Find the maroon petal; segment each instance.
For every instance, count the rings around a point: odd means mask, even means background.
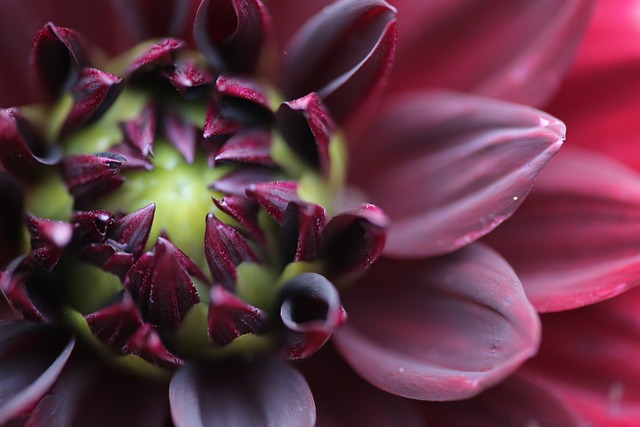
[[[488,242],[506,256],[521,278],[529,298],[539,311],[559,311],[587,305],[614,296],[640,284],[640,256],[637,251],[640,244],[640,175],[620,164],[596,154],[574,149],[563,152],[541,174],[531,197],[514,217],[496,230],[497,235],[489,237]]]
[[[145,320],[153,324],[172,329],[178,327],[189,309],[200,300],[196,289],[180,259],[179,250],[166,239],[159,237],[157,242],[152,252],[144,254],[131,268],[124,282],[125,287],[130,293],[139,306]]]
[[[91,211],[80,211],[74,212],[71,221],[74,226],[74,240],[80,243],[92,243],[103,242],[106,236],[107,231],[111,225],[115,222],[115,218],[110,212],[103,210],[95,210]]]
[[[154,202],[142,208],[126,215],[121,218],[117,219],[113,227],[109,229],[108,237],[122,244],[123,246],[122,250],[132,253],[136,257],[140,256],[147,242],[151,229],[156,207]]]
[[[0,172],[0,198],[3,202],[3,206],[0,210],[0,271],[13,259],[19,255],[22,244],[22,232],[24,201],[22,190],[16,181],[12,178],[4,173]]]
[[[187,99],[194,99],[200,97],[197,95],[204,95],[204,92],[198,89],[203,89],[208,85],[212,83],[214,78],[210,71],[206,68],[198,64],[192,60],[187,60],[175,64],[175,68],[165,72],[165,75],[178,91]]]
[[[312,395],[303,377],[292,367],[278,360],[255,360],[251,362],[240,361],[229,363],[220,363],[214,366],[194,365],[187,365],[178,371],[172,379],[169,391],[173,421],[177,427],[210,427],[222,425],[232,426],[297,427],[312,427],[315,423],[315,408]]]
[[[126,343],[132,336],[143,324],[140,312],[128,293],[123,293],[120,301],[117,302],[85,316],[88,325],[92,333],[100,340],[115,351],[121,352]]]
[[[310,165],[327,173],[329,169],[329,145],[332,133],[336,129],[329,113],[317,94],[312,93],[298,99],[283,103],[276,113],[276,119],[279,130],[284,140],[293,151]]]
[[[133,354],[146,360],[155,365],[164,367],[174,369],[182,365],[182,360],[177,356],[169,351],[165,346],[158,333],[152,325],[145,323],[132,335],[122,349],[124,353]]]
[[[486,391],[474,398],[457,402],[424,402],[419,405],[430,427],[471,426],[482,427],[507,426],[543,426],[584,427],[576,418],[570,409],[555,395],[548,389],[522,375],[516,374],[495,387]]]
[[[30,257],[50,271],[56,266],[62,255],[63,251],[71,240],[73,233],[73,225],[66,222],[39,218],[31,215],[27,215],[26,223],[31,239],[30,238],[31,248]]]
[[[195,158],[196,152],[196,145],[198,138],[198,129],[194,126],[181,118],[176,114],[165,112],[161,124],[163,134],[167,139],[180,153],[188,164],[192,164]]]
[[[518,278],[508,264],[493,251],[476,244],[448,256],[430,260],[411,261],[382,259],[375,264],[367,274],[343,296],[343,303],[349,313],[349,321],[333,338],[340,352],[355,371],[377,387],[397,395],[420,400],[452,400],[470,397],[499,382],[510,374],[525,360],[535,354],[540,338],[540,323],[534,309],[527,300]]]
[[[266,237],[258,223],[258,217],[259,207],[253,200],[243,196],[231,196],[222,197],[220,200],[213,198],[215,205],[223,212],[230,216],[243,226],[250,235],[258,240],[262,243],[266,243]]]
[[[13,418],[26,413],[42,398],[59,376],[67,361],[75,345],[75,341],[62,331],[39,323],[21,320],[0,321],[0,378],[0,424],[4,425]]]
[[[325,8],[307,23],[299,32],[286,50],[287,54],[281,77],[280,85],[288,99],[299,98],[311,92],[317,92],[328,107],[337,123],[341,123],[361,105],[382,89],[389,73],[394,56],[396,41],[396,12],[394,8],[382,0],[343,0]]]
[[[204,244],[205,254],[214,283],[219,283],[223,285],[228,289],[234,289],[236,278],[236,266],[242,262],[247,261],[256,261],[257,257],[245,238],[235,229],[217,219],[211,212],[206,218],[206,226]]]
[[[71,87],[78,76],[80,69],[88,65],[84,46],[85,42],[77,32],[68,28],[58,27],[51,23],[47,23],[36,35],[29,58],[30,74],[33,85],[37,88],[39,95],[49,101],[56,99],[60,94]]]
[[[66,157],[62,163],[62,175],[71,194],[75,199],[75,205],[82,205],[89,201],[101,196],[119,187],[124,182],[124,178],[118,174],[126,158],[121,155],[113,153],[103,153],[94,155],[75,155]]]
[[[514,102],[538,106],[543,105],[555,92],[572,61],[590,16],[593,0],[549,0],[533,2],[522,0],[512,1],[504,4],[477,2],[440,0],[426,2],[419,0],[395,0],[394,4],[403,16],[398,26],[399,38],[397,56],[390,83],[390,91],[394,93],[419,88],[449,88],[464,91],[470,91],[490,97],[497,97]]]
[[[155,137],[156,127],[156,107],[152,104],[148,104],[138,117],[121,123],[121,127],[125,141],[133,147],[137,149],[144,158],[150,153],[153,155],[153,145]]]
[[[126,158],[126,162],[122,165],[122,171],[137,170],[144,170],[148,171],[153,169],[153,164],[147,157],[143,156],[139,149],[135,148],[131,145],[126,143],[120,143],[120,144],[110,147],[110,153],[120,155]]]
[[[277,172],[275,169],[266,167],[257,167],[253,166],[239,169],[224,176],[211,185],[210,188],[228,194],[236,196],[246,196],[246,190],[255,185],[272,181],[276,178]]]
[[[282,262],[285,263],[301,261],[311,261],[317,259],[322,239],[322,233],[324,229],[326,221],[326,211],[322,206],[310,203],[300,202],[291,202],[287,207],[284,216],[279,240]]]
[[[492,100],[445,92],[426,93],[401,98],[376,119],[365,139],[367,145],[357,147],[353,155],[352,179],[368,194],[367,200],[380,206],[391,219],[385,253],[397,257],[422,257],[450,252],[467,244],[489,232],[506,219],[518,208],[529,191],[538,172],[561,145],[565,130],[561,121],[536,110]]]
[[[343,307],[340,303],[340,298],[333,284],[324,277],[315,273],[304,273],[297,276],[285,284],[280,292],[280,319],[285,329],[282,334],[282,352],[288,358],[293,360],[307,358],[321,348],[331,336],[347,319],[347,315]]]
[[[251,75],[259,64],[260,54],[273,37],[270,18],[266,9],[259,0],[202,0],[196,14],[193,30],[193,36],[197,46],[215,70],[221,73],[230,71],[241,74]]]
[[[211,288],[210,297],[208,323],[208,334],[212,342],[218,345],[224,345],[228,344],[238,337],[245,334],[252,333],[258,333],[263,329],[266,319],[266,314],[259,309],[246,303],[222,287],[217,285]]]
[[[207,111],[207,113],[203,130],[203,138],[210,138],[218,136],[224,136],[232,134],[236,132],[242,128],[242,126],[239,122],[232,118],[224,116],[221,112],[217,102],[210,102]]]
[[[0,278],[0,290],[14,311],[20,315],[24,319],[41,321],[47,318],[46,314],[35,304],[30,293],[27,289],[32,273],[33,268],[31,266],[28,258],[23,256],[13,260],[1,273]],[[45,269],[41,265],[39,269]]]
[[[215,157],[215,161],[227,161],[272,166],[276,165],[274,161],[271,157],[271,133],[267,131],[252,131],[248,132],[239,133],[233,136],[224,144]]]
[[[282,225],[287,207],[292,202],[300,202],[297,193],[298,183],[295,181],[276,181],[250,185],[246,190],[246,194],[257,202],[278,224]]]
[[[72,88],[74,103],[61,129],[61,134],[66,135],[72,130],[83,124],[86,124],[96,120],[108,110],[116,99],[124,87],[124,80],[120,77],[114,75],[94,68],[83,68]]]
[[[381,209],[373,205],[366,204],[356,210],[339,214],[331,218],[324,231],[322,237],[323,242],[321,251],[323,259],[327,262],[329,269],[334,273],[340,273],[361,272],[369,268],[378,258],[381,254],[386,240],[386,232],[389,220]]]
[[[267,110],[270,110],[270,105],[269,100],[262,86],[256,81],[244,78],[232,77],[221,75],[216,81],[216,91],[220,100],[231,98],[250,102]]]
[[[638,315],[640,304],[640,294],[637,288],[606,301],[582,308],[542,316],[544,336],[538,356],[525,365],[525,371],[532,375],[560,397],[577,413],[587,420],[581,425],[633,427],[640,418],[640,364],[637,356],[640,351],[640,323]]]
[[[152,45],[151,45],[128,66],[125,74],[130,75],[139,71],[148,71],[174,65],[173,64],[173,53],[185,46],[183,41],[171,38],[166,38]]]

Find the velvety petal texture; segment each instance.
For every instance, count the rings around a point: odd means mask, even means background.
[[[486,241],[505,256],[521,278],[528,297],[539,311],[559,311],[587,305],[616,295],[640,283],[640,238],[640,175],[627,167],[594,153],[572,149],[562,151],[540,175],[532,193],[518,213],[488,237]]]
[[[289,365],[277,360],[255,360],[251,362],[236,361],[228,364],[219,363],[214,366],[188,365],[177,372],[172,379],[169,392],[173,421],[177,427],[216,427],[222,425],[233,427],[255,426],[260,427],[312,427],[315,423],[315,407],[311,393],[302,375]]]
[[[482,245],[475,244],[453,254],[436,259],[415,261],[381,260],[342,299],[349,316],[349,322],[333,336],[338,349],[355,371],[379,388],[404,397],[423,400],[450,400],[467,398],[502,380],[536,352],[540,336],[539,318],[526,298],[520,282],[513,271],[499,255]]]
[[[544,113],[527,107],[449,92],[428,92],[401,97],[391,104],[376,118],[352,156],[351,181],[366,193],[366,199],[381,207],[391,220],[384,254],[396,257],[426,257],[450,252],[473,241],[489,232],[506,219],[518,208],[528,193],[538,172],[561,146],[566,128],[560,121]]]

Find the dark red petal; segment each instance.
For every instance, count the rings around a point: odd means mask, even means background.
[[[140,256],[147,242],[151,229],[154,217],[156,206],[154,202],[140,209],[117,219],[112,227],[109,228],[108,237],[122,244],[123,246],[122,250],[131,253],[136,257]]]
[[[251,79],[226,76],[221,74],[216,81],[216,89],[219,100],[223,100],[226,98],[233,98],[250,102],[267,110],[271,109],[268,97],[260,83]]]
[[[242,168],[228,174],[219,179],[214,183],[210,185],[211,189],[235,196],[242,196],[246,197],[246,190],[255,185],[272,181],[276,178],[277,172],[275,169],[266,167],[257,167],[254,166],[246,168]]]
[[[126,158],[126,162],[122,165],[122,171],[137,170],[144,170],[148,171],[153,169],[153,164],[148,158],[143,156],[140,151],[129,144],[125,143],[121,143],[111,147],[109,149],[111,153],[120,155]]]
[[[75,199],[75,205],[82,205],[89,201],[99,197],[119,187],[124,181],[124,177],[118,175],[122,165],[126,162],[126,158],[121,155],[113,153],[103,153],[94,155],[79,155],[67,156],[62,163],[62,175],[71,194]]]
[[[211,138],[217,136],[224,136],[232,134],[236,132],[242,128],[242,126],[239,122],[232,118],[224,116],[221,112],[217,102],[215,101],[209,103],[203,131],[203,138]]]
[[[11,308],[24,319],[41,321],[47,318],[46,314],[41,311],[40,307],[36,306],[28,289],[28,284],[31,275],[29,259],[24,256],[15,259],[3,270],[0,276],[0,289],[6,298]]]
[[[322,206],[314,204],[302,202],[292,202],[287,206],[282,224],[279,242],[282,261],[284,263],[303,261],[311,261],[317,259],[320,249],[322,238],[322,233],[324,229],[326,221],[326,214],[325,210]]]
[[[66,118],[61,130],[61,135],[66,135],[72,130],[83,124],[87,124],[96,120],[104,114],[109,109],[124,87],[124,80],[120,77],[114,75],[94,68],[87,68],[81,70],[77,80],[71,89],[71,92],[73,96],[74,104]]]
[[[297,181],[276,181],[249,185],[245,193],[257,202],[278,224],[282,225],[287,207],[292,202],[300,202],[297,192],[298,185]]]
[[[71,221],[74,226],[74,241],[80,244],[87,243],[100,243],[104,241],[107,231],[114,222],[116,218],[110,212],[103,210],[94,210],[92,211],[80,211],[74,212]]]
[[[223,285],[228,289],[234,289],[236,278],[236,266],[242,262],[247,261],[256,261],[257,257],[245,238],[235,229],[217,219],[211,212],[206,218],[206,227],[204,241],[204,248],[207,261],[214,283],[219,283]]]
[[[12,178],[4,173],[0,172],[0,198],[3,206],[0,210],[0,271],[13,259],[19,255],[22,244],[22,232],[24,201],[22,190],[16,181]]]
[[[540,338],[540,323],[535,311],[527,299],[518,278],[508,264],[494,252],[476,243],[450,255],[430,260],[409,261],[381,259],[341,299],[349,314],[349,321],[333,335],[333,341],[352,368],[375,386],[397,395],[420,400],[452,400],[470,397],[499,382],[516,370],[523,361],[535,354]]]
[[[128,293],[123,293],[119,301],[85,316],[88,325],[92,333],[100,340],[115,351],[121,352],[124,346],[134,333],[138,329],[142,326],[142,318],[139,310]]]
[[[204,95],[204,92],[200,90],[213,82],[214,77],[210,70],[198,64],[192,60],[187,60],[175,64],[175,68],[171,70],[165,71],[165,75],[178,91],[187,99],[194,99],[199,97],[199,95]]]
[[[65,332],[39,323],[22,320],[12,321],[0,321],[0,379],[0,424],[3,425],[13,418],[26,413],[43,397],[58,378],[68,359],[76,343]]]
[[[211,366],[199,365],[187,365],[179,370],[172,378],[169,390],[172,417],[176,427],[212,427],[221,425],[234,426],[289,427],[313,427],[315,423],[315,408],[312,395],[303,377],[292,367],[279,360],[254,360],[250,362],[238,360],[230,363],[221,362]]]
[[[30,238],[31,247],[30,258],[39,263],[47,269],[52,270],[57,264],[60,259],[65,248],[71,240],[73,235],[73,225],[66,222],[39,218],[32,215],[27,215],[26,223],[31,239]]]
[[[564,138],[565,126],[558,120],[544,113],[530,108],[488,99],[447,92],[429,92],[400,97],[376,118],[363,139],[367,143],[355,147],[351,169],[352,179],[367,195],[367,201],[379,205],[391,219],[385,251],[390,256],[412,258],[441,254],[453,251],[485,235],[510,216],[522,203],[539,171],[560,147]]]
[[[77,32],[68,28],[58,27],[52,23],[48,23],[36,34],[29,59],[30,75],[33,84],[38,91],[39,95],[49,101],[56,99],[61,93],[72,86],[78,76],[80,69],[88,65],[84,46],[85,42]]]
[[[280,292],[280,319],[284,327],[281,338],[283,347],[281,351],[289,359],[295,360],[307,358],[320,349],[331,336],[347,319],[346,312],[341,304],[339,295],[333,284],[324,277],[315,273],[304,273],[297,276],[285,284]]]
[[[237,196],[231,195],[221,198],[220,200],[213,198],[213,201],[220,210],[230,216],[243,226],[250,235],[264,244],[266,243],[266,237],[258,223],[258,218],[259,206],[252,200],[245,196]]]
[[[195,17],[193,37],[197,46],[217,72],[232,72],[247,75],[252,75],[258,66],[263,48],[272,42],[273,37],[270,18],[266,9],[259,0],[202,0]]]
[[[123,347],[123,353],[133,354],[146,360],[155,365],[173,369],[181,366],[183,362],[179,357],[172,353],[166,348],[154,326],[146,323],[139,327]]]
[[[198,129],[194,126],[181,118],[176,114],[166,111],[163,116],[161,124],[163,134],[167,139],[180,153],[188,164],[192,164],[195,158],[196,152],[196,144],[198,140]]]
[[[208,334],[212,342],[218,345],[224,345],[228,344],[238,337],[245,334],[252,333],[259,333],[264,328],[266,320],[266,314],[259,309],[248,304],[225,289],[222,286],[216,285],[211,288],[208,319]]]
[[[640,175],[623,165],[596,154],[569,148],[551,161],[539,176],[531,196],[514,217],[496,230],[495,236],[490,236],[487,242],[504,254],[519,274],[528,297],[539,311],[560,311],[591,304],[614,296],[640,284],[640,183]]]
[[[152,104],[148,104],[138,117],[121,123],[121,127],[125,142],[138,150],[140,154],[144,157],[151,153],[153,156],[153,145],[155,137],[156,127],[156,107]]]
[[[341,273],[362,272],[369,268],[380,256],[384,247],[389,220],[381,209],[373,205],[367,204],[355,210],[338,214],[331,219],[324,230],[322,237],[322,248],[321,252],[323,260],[327,262],[329,268],[332,273]]]
[[[551,390],[520,374],[515,374],[495,387],[485,391],[476,397],[471,399],[455,402],[424,402],[419,405],[430,427],[472,426],[477,427],[516,426],[540,426],[585,427],[578,420],[569,408]]]
[[[173,64],[173,53],[185,46],[183,41],[171,38],[166,38],[152,45],[151,45],[128,66],[125,74],[130,75],[139,71],[148,71],[174,65]]]
[[[224,144],[215,157],[215,161],[227,161],[272,166],[276,165],[274,161],[271,157],[271,133],[268,131],[259,131],[253,131],[238,133],[233,136]]]
[[[332,133],[335,129],[335,125],[328,111],[316,93],[311,93],[301,98],[281,104],[276,114],[278,129],[288,146],[300,157],[312,166],[327,173],[329,169],[329,145]]]
[[[329,108],[336,122],[341,123],[363,103],[383,87],[390,70],[394,55],[396,42],[396,10],[383,0],[350,0],[337,2],[325,8],[307,23],[299,32],[288,47],[280,82],[286,97],[290,99],[299,98],[311,92],[317,92]]]

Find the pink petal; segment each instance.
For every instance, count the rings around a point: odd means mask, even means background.
[[[595,149],[635,168],[640,171],[640,147],[638,143],[637,115],[640,98],[640,45],[634,41],[640,37],[640,27],[637,19],[639,7],[637,2],[625,0],[613,2],[601,1],[597,2],[594,14],[572,72],[564,82],[558,95],[548,108],[569,125],[571,143]]]
[[[313,427],[315,422],[315,408],[312,395],[303,377],[292,367],[278,360],[256,360],[250,363],[239,361],[231,363],[219,363],[215,366],[187,365],[176,373],[171,382],[169,392],[173,421],[177,427],[212,427],[221,425],[242,427],[247,426],[280,427]]]
[[[395,51],[396,39],[396,26],[395,9],[383,0],[351,0],[339,1],[324,9],[305,24],[296,35],[287,48],[280,83],[286,97],[290,99],[299,98],[312,92],[317,92],[332,113],[332,117],[339,123],[344,122],[361,104],[370,99],[383,88],[391,68]]]
[[[512,426],[542,426],[583,427],[568,407],[546,387],[540,385],[524,376],[516,374],[495,387],[486,391],[474,398],[457,402],[440,402],[436,403],[426,402],[419,405],[430,427],[470,426],[479,427]]]
[[[528,302],[518,279],[506,262],[495,253],[484,246],[472,245],[456,253],[432,260],[409,261],[384,259],[377,262],[359,283],[343,296],[343,303],[349,315],[349,322],[334,334],[334,340],[340,352],[356,372],[377,387],[397,395],[420,400],[452,400],[470,397],[502,380],[536,352],[540,336],[540,324],[534,309]]]
[[[363,140],[366,144],[356,146],[352,155],[352,181],[368,194],[367,200],[382,208],[391,220],[385,253],[397,257],[422,257],[450,252],[475,240],[494,229],[518,208],[529,191],[538,172],[561,146],[565,129],[560,121],[537,110],[493,100],[446,92],[431,92],[401,97],[376,119]]]
[[[399,10],[399,38],[397,59],[390,82],[390,92],[395,93],[409,89],[443,87],[473,92],[486,96],[539,106],[544,104],[558,87],[576,52],[590,15],[593,0],[549,0],[532,2],[525,0],[511,1],[507,3],[488,3],[481,1],[448,1],[394,0],[394,4]]]
[[[4,425],[9,420],[30,410],[43,396],[57,379],[68,360],[76,341],[69,338],[64,332],[38,323],[21,320],[0,321],[0,390],[0,424]]]
[[[611,300],[580,309],[542,315],[544,336],[538,356],[525,366],[525,372],[533,375],[569,404],[574,411],[586,419],[584,425],[634,427],[640,418],[640,364],[637,356],[640,352],[640,319],[638,315],[640,304],[640,292],[634,289]]]
[[[507,257],[522,280],[528,297],[539,311],[559,311],[587,305],[616,295],[640,283],[640,257],[638,253],[640,225],[640,175],[620,164],[598,155],[573,149],[562,152],[541,174],[530,197],[513,218],[486,240]]]

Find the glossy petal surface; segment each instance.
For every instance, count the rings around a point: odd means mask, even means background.
[[[385,253],[395,257],[420,257],[448,253],[471,242],[492,230],[518,208],[529,191],[538,172],[559,148],[564,138],[564,126],[559,120],[537,110],[492,100],[447,92],[436,92],[399,98],[378,117],[353,156],[351,178],[366,194],[369,201],[382,208],[391,220]]]
[[[340,352],[355,371],[379,388],[404,397],[423,400],[449,400],[470,397],[503,379],[536,352],[540,333],[539,319],[524,295],[520,282],[506,262],[494,252],[481,245],[472,245],[456,253],[429,261],[380,260],[342,299],[349,316],[349,322],[334,334],[334,340]]]

